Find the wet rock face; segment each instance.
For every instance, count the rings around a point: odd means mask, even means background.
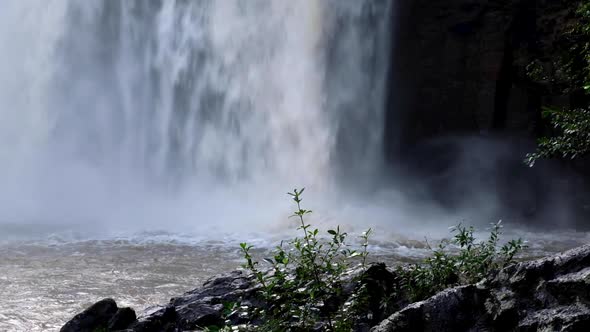
[[[474,285],[463,286],[446,290],[426,300],[412,304],[392,315],[371,331],[375,332],[406,331],[582,331],[590,331],[590,245],[568,251],[562,254],[534,261],[517,264],[501,271],[494,277]]]
[[[108,330],[116,331],[117,330],[121,330],[125,329],[135,322],[137,317],[135,312],[133,309],[126,307],[128,308],[119,308],[113,317],[109,321],[108,326]]]
[[[483,304],[482,299],[488,295],[486,289],[480,289],[473,285],[469,285],[446,290],[426,300],[412,304],[397,312],[379,324],[379,326],[373,329],[374,332],[389,331],[466,331],[476,326],[481,325],[481,314],[483,311]]]
[[[98,330],[103,331],[164,332],[195,330],[209,326],[218,326],[224,323],[223,312],[224,304],[240,301],[244,299],[252,299],[250,303],[255,302],[255,294],[256,288],[252,288],[252,279],[239,271],[234,272],[211,279],[201,287],[172,299],[168,305],[148,308],[136,318],[135,312],[129,308],[118,308],[114,300],[110,299],[101,300],[80,314],[76,316],[62,328],[60,332],[78,332],[83,331],[94,332]],[[234,323],[238,323],[239,317],[235,317]]]
[[[94,304],[84,311],[76,316],[62,327],[60,332],[93,332],[99,330],[122,330],[128,327],[136,320],[135,313],[131,308],[119,308],[113,299],[104,299]]]
[[[158,331],[169,332],[177,330],[176,325],[177,327],[178,316],[174,306],[157,306],[146,309],[138,319],[132,325],[129,330],[136,332],[152,332]]]
[[[257,289],[252,287],[252,279],[239,270],[232,273],[211,279],[204,284],[202,288],[199,288],[171,300],[170,305],[174,307],[178,315],[177,323],[180,328],[186,330],[191,330],[196,328],[216,325],[219,326],[224,323],[223,314],[224,304],[242,302],[255,299],[255,293]]]

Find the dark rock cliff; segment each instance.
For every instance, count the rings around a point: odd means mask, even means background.
[[[393,54],[392,82],[389,109],[389,135],[400,134],[395,141],[400,146],[409,146],[426,138],[456,134],[469,134],[502,131],[521,133],[532,136],[540,131],[540,115],[541,105],[549,103],[569,104],[568,96],[561,96],[559,92],[529,78],[527,74],[527,66],[535,59],[550,61],[554,54],[554,46],[576,7],[576,1],[556,0],[416,0],[399,2],[394,19],[396,26]],[[394,143],[389,148],[394,151],[396,147]]]
[[[462,205],[476,206],[478,201],[485,201],[488,206],[495,205],[498,209],[483,218],[499,218],[526,221],[544,219],[551,224],[555,219],[582,220],[578,215],[587,215],[589,211],[581,211],[580,206],[587,206],[588,167],[558,162],[543,163],[531,170],[523,164],[524,155],[535,150],[535,138],[547,134],[548,124],[542,117],[542,105],[572,106],[576,96],[563,94],[563,89],[545,81],[535,80],[528,74],[531,63],[538,62],[549,67],[556,60],[563,33],[575,17],[578,2],[571,0],[416,0],[398,2],[394,15],[394,31],[386,129],[387,155],[393,167],[399,167],[404,177],[415,178],[428,189],[434,200],[453,211],[462,210]],[[561,211],[575,211],[566,218]]]

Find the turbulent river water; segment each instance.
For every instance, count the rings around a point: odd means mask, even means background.
[[[493,197],[468,210],[450,211],[405,194],[407,187],[419,193],[421,187],[387,175],[382,159],[386,92],[392,39],[394,1],[384,0],[194,0],[1,0],[0,9],[0,173],[0,331],[54,331],[85,306],[107,296],[138,309],[165,302],[171,297],[195,287],[208,277],[240,266],[238,243],[247,240],[263,252],[298,232],[289,216],[292,206],[284,192],[305,185],[305,207],[315,210],[310,221],[324,229],[340,224],[353,235],[371,226],[377,231],[371,249],[374,258],[394,262],[416,260],[425,254],[424,235],[434,240],[447,236],[447,227],[465,219],[483,225],[495,218]],[[537,256],[588,242],[587,234],[563,231],[556,235],[520,230],[516,225],[509,236],[522,236],[532,243],[526,256]]]
[[[238,239],[229,237],[195,242],[191,236],[163,233],[138,234],[138,238],[125,238],[106,240],[66,240],[46,234],[43,241],[22,241],[0,245],[0,331],[56,331],[71,317],[99,299],[112,297],[120,304],[141,310],[154,305],[167,303],[170,298],[195,288],[211,276],[238,268],[242,263],[238,248]],[[393,235],[386,240],[374,241],[370,249],[372,255],[371,259],[390,263],[411,262],[418,260],[428,252],[423,242],[405,238],[397,238]],[[543,236],[537,233],[517,232],[530,240],[531,248],[527,250],[525,257],[535,257],[563,250],[590,241],[590,236],[565,232]],[[252,235],[242,236],[260,247],[254,254],[263,258],[271,243],[276,244],[278,239]]]

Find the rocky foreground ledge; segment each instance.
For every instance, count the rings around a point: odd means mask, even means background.
[[[400,294],[395,306],[381,306],[384,297],[390,297],[398,280],[394,271],[381,264],[375,264],[365,271],[362,280],[369,290],[370,304],[367,308],[364,323],[356,327],[356,331],[386,332],[395,331],[590,331],[590,244],[554,256],[509,266],[477,284],[447,289],[423,301],[409,304]],[[233,325],[243,324],[249,319],[239,314],[224,316],[224,304],[237,302],[250,306],[265,306],[255,299],[257,290],[251,277],[241,270],[207,280],[203,286],[171,300],[167,305],[150,308],[137,316],[131,308],[119,308],[113,299],[101,300],[76,316],[62,327],[61,332],[100,331],[154,332],[167,331],[198,331],[207,326],[222,325],[226,319]],[[338,301],[346,301],[352,294],[353,287],[348,287],[351,291]]]

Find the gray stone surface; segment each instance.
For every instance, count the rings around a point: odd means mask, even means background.
[[[590,331],[590,308],[589,304],[590,284],[590,244],[553,256],[537,260],[516,264],[499,271],[495,276],[476,285],[463,286],[446,290],[426,300],[412,304],[395,313],[370,331],[375,332],[424,331]]]

